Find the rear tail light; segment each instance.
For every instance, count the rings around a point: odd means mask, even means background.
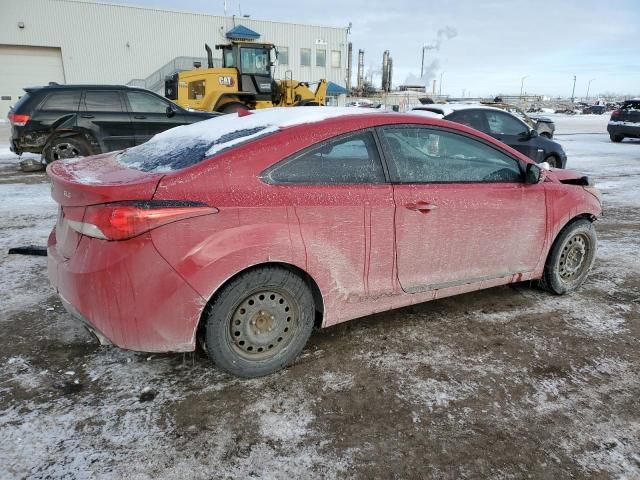
[[[620,110],[614,110],[611,115],[611,118],[615,118],[619,116],[620,116],[621,112]]]
[[[10,112],[7,116],[9,120],[10,123],[15,126],[25,126],[28,121],[29,121],[30,117],[29,115],[18,114],[12,113]]]
[[[196,202],[174,201],[137,201],[133,202],[120,202],[87,207],[82,221],[67,219],[69,226],[83,235],[105,240],[122,240],[129,239],[163,225],[188,218],[217,213],[218,209]]]

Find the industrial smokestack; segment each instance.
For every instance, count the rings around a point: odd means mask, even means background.
[[[364,55],[365,51],[363,49],[359,49],[358,58],[357,81],[357,88],[359,92],[363,91],[364,84],[364,80],[363,76],[364,72]]]
[[[433,79],[432,89],[432,93],[435,97],[436,91],[436,81],[437,80]]]
[[[383,52],[382,73],[382,78],[381,87],[384,92],[388,92],[389,91],[388,84],[388,70],[389,56],[389,52],[390,51],[386,50]]]
[[[389,91],[392,89],[392,83],[393,65],[393,61],[391,57],[389,57],[388,62],[388,71],[387,84]]]
[[[348,42],[347,64],[347,72],[346,87],[350,95],[351,88],[352,66],[352,42]]]

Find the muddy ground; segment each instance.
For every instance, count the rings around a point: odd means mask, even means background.
[[[203,479],[250,478],[281,479],[328,478],[386,479],[533,478],[640,478],[640,141],[612,144],[603,132],[606,117],[556,117],[559,140],[569,153],[569,165],[595,176],[605,195],[605,216],[597,224],[600,246],[596,267],[582,290],[565,297],[552,296],[525,284],[495,288],[367,317],[315,333],[300,359],[291,368],[258,380],[240,380],[217,371],[203,354],[144,355],[100,346],[63,309],[46,282],[45,258],[7,256],[9,246],[44,243],[55,216],[55,206],[49,199],[45,175],[16,173],[16,160],[6,153],[0,160],[0,328],[0,478],[66,478]]]

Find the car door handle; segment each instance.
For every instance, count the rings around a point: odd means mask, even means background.
[[[135,115],[134,118],[137,119],[146,119],[147,117],[143,115]]]
[[[406,208],[413,211],[419,211],[417,212],[427,213],[438,208],[438,206],[427,202],[419,201],[420,202],[406,204],[405,207]]]
[[[82,114],[81,116],[82,118],[86,118],[89,119],[94,118],[94,115],[86,114]]]

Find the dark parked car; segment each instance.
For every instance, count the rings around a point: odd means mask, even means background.
[[[12,127],[11,150],[19,155],[24,152],[41,153],[48,163],[54,160],[84,156],[133,147],[145,142],[158,133],[177,126],[194,123],[219,114],[188,111],[160,96],[145,89],[113,85],[62,85],[52,84],[47,86],[25,88],[25,93],[9,112],[8,117]]]
[[[431,104],[413,108],[412,113],[428,112],[445,119],[466,125],[492,136],[529,157],[537,163],[546,162],[553,168],[566,168],[567,157],[560,144],[538,134],[536,130],[531,128],[525,123],[514,115],[503,110],[496,108],[473,104]]]
[[[640,98],[625,101],[622,107],[612,112],[607,129],[612,142],[620,142],[625,138],[640,138]]]

